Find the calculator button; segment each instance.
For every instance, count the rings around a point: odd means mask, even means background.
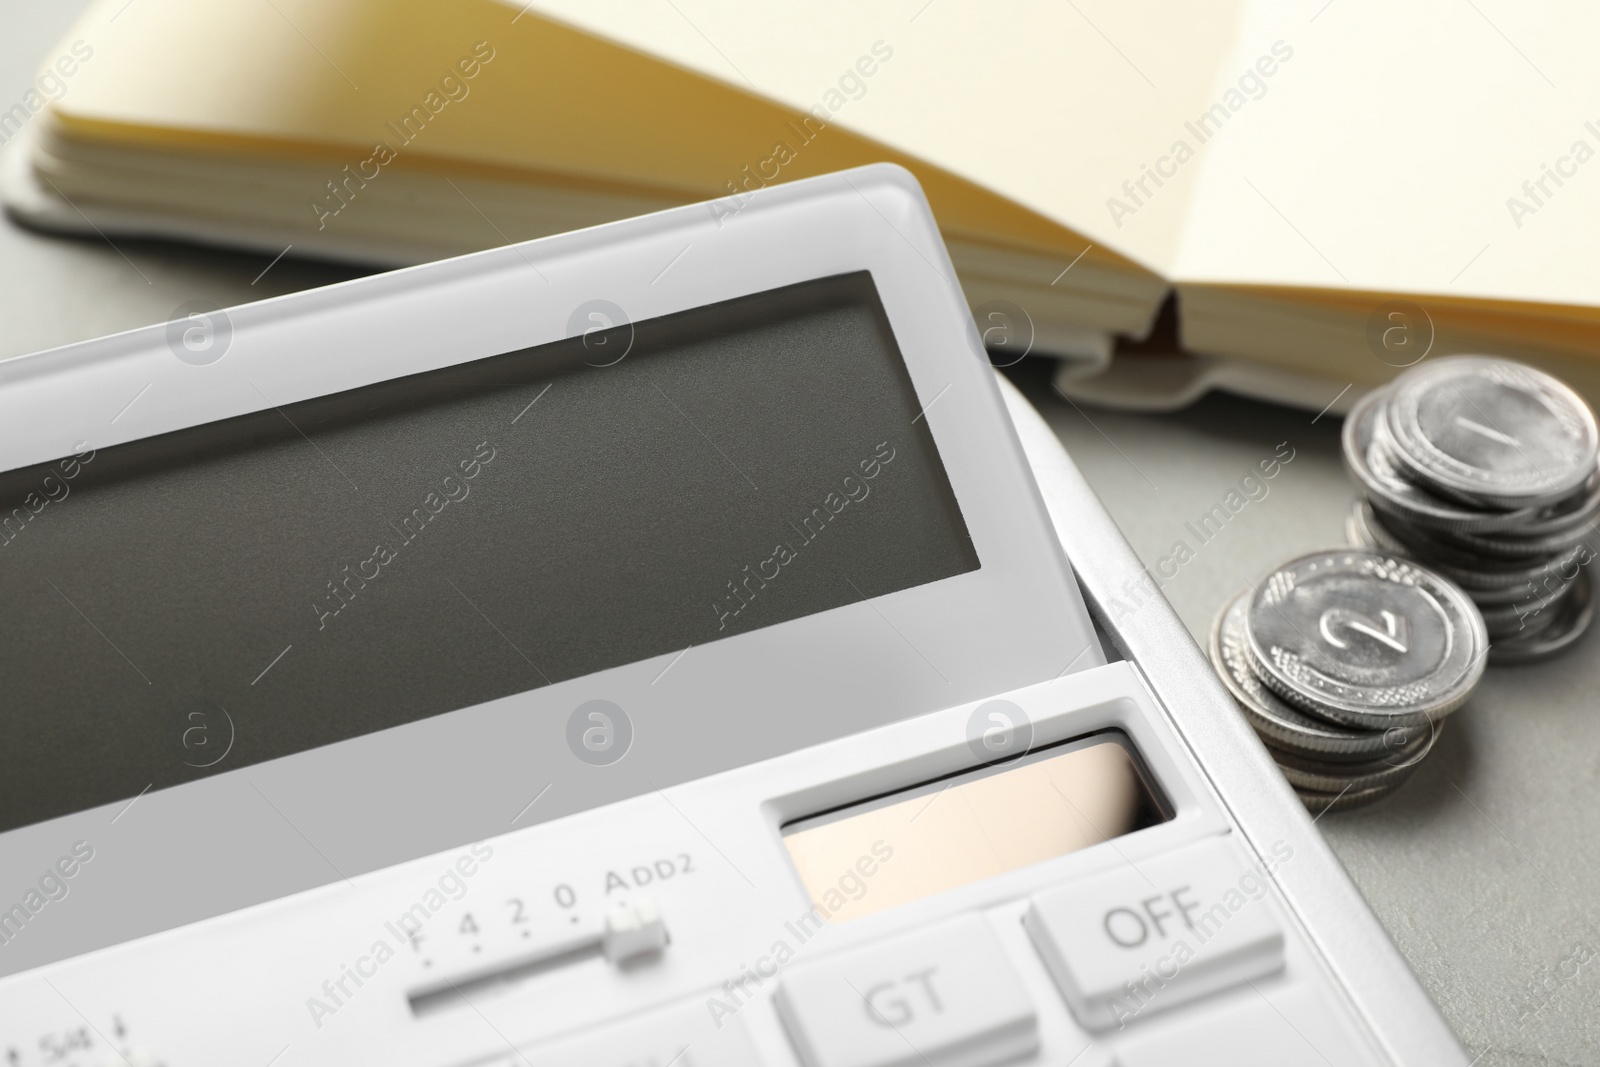
[[[1231,1005],[1206,1005],[1190,1018],[1176,1018],[1130,1035],[1119,1047],[1114,1062],[1117,1067],[1253,1067],[1282,1067],[1286,1064],[1303,1064],[1318,1067],[1371,1067],[1372,1055],[1362,1050],[1344,1017],[1330,1009],[1314,988],[1306,987],[1266,994],[1244,989]]]
[[[1283,968],[1284,938],[1267,902],[1268,880],[1259,870],[1242,868],[1224,839],[1214,838],[1153,859],[1123,864],[1113,870],[1035,896],[1025,917],[1025,926],[1075,1016],[1087,1029],[1119,1028],[1146,1015]]]
[[[1038,1049],[1036,1012],[991,928],[982,916],[972,915],[867,947],[789,969],[776,994],[777,1009],[806,1067],[987,1067]]]

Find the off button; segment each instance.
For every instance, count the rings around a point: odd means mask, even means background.
[[[806,1067],[987,1067],[1038,1050],[1037,1021],[1034,1008],[988,923],[981,915],[971,915],[908,935],[790,969],[776,995],[777,1009]]]
[[[1261,872],[1240,866],[1225,839],[1214,838],[1156,858],[1126,865],[1034,897],[1023,922],[1068,1004],[1081,1023],[1089,1029],[1121,1028],[1150,1014],[1277,971],[1284,967],[1284,939],[1267,899],[1271,888]]]

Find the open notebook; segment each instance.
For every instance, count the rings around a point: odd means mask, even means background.
[[[911,168],[928,191],[968,298],[991,342],[1065,357],[1062,388],[1101,403],[1180,405],[1213,384],[1310,406],[1340,408],[1426,352],[1489,351],[1538,362],[1600,400],[1600,105],[1600,70],[1586,53],[1600,34],[1600,8],[1536,9],[1509,1],[1082,0],[818,2],[759,6],[721,0],[102,0],[49,57],[36,90],[0,116],[4,199],[14,215],[41,227],[116,235],[156,235],[385,264],[411,263],[716,196],[729,222],[764,185],[886,158]]]

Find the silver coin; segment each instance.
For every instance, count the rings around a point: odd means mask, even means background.
[[[1481,531],[1486,532],[1516,530],[1539,518],[1544,509],[1532,506],[1508,512],[1489,513],[1479,508],[1470,508],[1445,500],[1410,482],[1401,471],[1389,444],[1385,413],[1389,390],[1378,390],[1365,395],[1345,418],[1341,437],[1344,462],[1375,508],[1418,526],[1431,529]]]
[[[1467,590],[1468,596],[1482,609],[1513,604],[1532,598],[1536,598],[1544,595],[1538,588],[1531,585],[1521,587],[1509,586],[1501,589],[1489,590]]]
[[[1484,561],[1462,560],[1454,554],[1448,556],[1442,551],[1420,552],[1414,551],[1407,556],[1424,560],[1426,565],[1462,587],[1472,597],[1478,593],[1545,585],[1547,581],[1555,577],[1566,563],[1563,559],[1545,560],[1532,565],[1495,565],[1505,561]]]
[[[1443,724],[1443,720],[1427,720],[1422,722],[1391,726],[1383,731],[1359,731],[1365,735],[1378,734],[1382,740],[1373,743],[1373,751],[1357,755],[1309,750],[1294,743],[1285,743],[1278,738],[1257,734],[1279,764],[1296,761],[1305,769],[1314,769],[1326,775],[1338,777],[1343,781],[1389,769],[1411,765],[1426,756]],[[1340,728],[1337,723],[1327,723],[1331,727]]]
[[[1461,586],[1475,600],[1482,594],[1491,594],[1501,590],[1545,587],[1570,563],[1565,557],[1535,559],[1531,561],[1514,561],[1481,557],[1414,531],[1404,531],[1392,521],[1386,522],[1374,515],[1368,517],[1368,526],[1380,543],[1394,542],[1399,544],[1398,554],[1421,563]]]
[[[1409,559],[1412,552],[1410,545],[1392,533],[1388,523],[1377,516],[1368,501],[1357,500],[1346,519],[1346,537],[1353,545],[1381,554],[1399,555]]]
[[[1386,426],[1396,447],[1396,455],[1413,479],[1444,493],[1496,507],[1514,508],[1559,500],[1581,487],[1594,472],[1600,439],[1593,414],[1576,392],[1546,373],[1511,361],[1475,356],[1456,356],[1421,364],[1397,378],[1386,406]]]
[[[1493,655],[1493,648],[1497,644],[1513,641],[1524,644],[1533,641],[1542,636],[1550,629],[1557,615],[1555,611],[1549,611],[1524,621],[1511,620],[1498,622],[1492,626],[1486,625],[1491,651],[1490,664],[1505,663],[1504,659],[1496,660]]]
[[[1392,554],[1422,563],[1458,584],[1476,601],[1480,592],[1489,593],[1500,590],[1543,586],[1571,564],[1567,558],[1544,558],[1527,561],[1487,559],[1444,542],[1435,532],[1410,528],[1392,517],[1382,518],[1368,506],[1358,505],[1346,524],[1347,535],[1365,545],[1370,544],[1376,552]],[[1508,602],[1507,598],[1499,598],[1498,602]]]
[[[1395,786],[1409,778],[1417,766],[1429,754],[1437,732],[1427,735],[1427,745],[1418,748],[1409,758],[1353,764],[1333,764],[1310,760],[1287,753],[1275,753],[1274,758],[1285,778],[1298,789],[1336,793],[1348,787],[1352,790],[1388,785]]]
[[[1593,576],[1583,568],[1572,582],[1570,594],[1562,598],[1554,608],[1541,613],[1549,617],[1549,623],[1492,642],[1488,658],[1496,665],[1513,665],[1530,663],[1549,658],[1570,647],[1587,631],[1594,619],[1596,604]]]
[[[1296,793],[1309,812],[1314,815],[1355,809],[1372,804],[1390,795],[1402,785],[1403,781],[1362,789],[1348,789],[1336,792],[1325,792],[1297,789]]]
[[[1505,660],[1497,660],[1492,656],[1494,645],[1515,641],[1520,644],[1525,644],[1541,638],[1550,628],[1557,615],[1551,610],[1525,621],[1511,620],[1497,623],[1491,626],[1486,625],[1491,651],[1490,664],[1503,663]]]
[[[1316,553],[1296,559],[1275,570],[1252,594],[1245,619],[1252,667],[1267,686],[1302,709],[1354,727],[1381,728],[1442,718],[1469,697],[1483,671],[1488,639],[1480,612],[1459,588],[1424,567],[1389,556],[1353,550]]]
[[[1493,644],[1496,639],[1540,631],[1558,615],[1561,602],[1573,592],[1575,582],[1561,583],[1553,592],[1532,593],[1508,604],[1479,607]]]
[[[1353,547],[1418,561],[1427,566],[1434,565],[1426,552],[1414,549],[1393,533],[1392,529],[1400,524],[1395,517],[1379,517],[1367,501],[1357,500],[1345,520],[1346,540]],[[1463,589],[1481,609],[1509,605],[1541,595],[1533,583],[1529,581],[1521,585],[1510,583],[1486,589]]]
[[[1529,536],[1518,534],[1488,534],[1459,531],[1438,531],[1431,534],[1432,538],[1443,546],[1485,558],[1525,563],[1566,552],[1578,546],[1595,533],[1591,525],[1573,527],[1559,533]]]
[[[1593,528],[1600,520],[1600,471],[1596,471],[1580,492],[1540,510],[1539,514],[1515,530],[1520,536],[1538,537],[1561,533],[1578,527]]]
[[[1257,734],[1270,748],[1285,749],[1324,760],[1363,762],[1391,755],[1411,742],[1410,734],[1424,732],[1415,728],[1401,727],[1392,731],[1359,729],[1335,724],[1308,714],[1283,701],[1263,685],[1251,669],[1244,621],[1252,591],[1246,590],[1219,613],[1210,633],[1209,652],[1215,669]]]

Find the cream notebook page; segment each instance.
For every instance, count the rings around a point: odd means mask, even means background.
[[[1164,274],[1183,236],[1193,184],[1171,185],[1138,216],[1139,227],[1115,225],[1105,200],[1169,148],[1169,132],[1212,100],[1220,65],[1233,55],[1243,0],[1207,0],[1195,3],[1025,0],[1004,4],[917,0],[870,4],[838,0],[754,8],[737,0],[533,0],[532,10],[655,55],[737,88],[748,89],[803,111],[831,98],[834,121],[857,133],[967,178]],[[877,41],[893,50],[856,98],[827,96]],[[520,9],[522,0],[500,0]]]
[[[1279,36],[1294,44],[1295,57],[1271,95],[1240,114],[1250,125],[1211,142],[1170,276],[1182,282],[1267,284],[1595,305],[1600,211],[1600,74],[1591,52],[1600,35],[1600,6],[1571,4],[1538,5],[1500,0],[1419,0],[1402,4],[1372,0],[1335,0],[1313,21],[1287,19],[1274,3],[1253,3],[1240,26],[1241,58]],[[1568,174],[1545,177],[1557,165]]]
[[[276,0],[271,4],[220,5],[200,0],[100,0],[73,31],[96,50],[63,99],[51,106],[57,123],[77,136],[161,151],[225,152],[268,159],[320,159],[335,165],[359,162],[375,140],[396,142],[395,124],[482,44],[487,55],[466,99],[451,105],[415,144],[406,143],[397,166],[527,181],[563,181],[700,200],[725,193],[747,165],[759,165],[817,96],[774,91],[792,81],[826,91],[876,47],[887,56],[856,110],[899,101],[886,117],[922,122],[905,144],[927,143],[953,162],[964,152],[1003,158],[1010,145],[1033,146],[1017,125],[1002,87],[986,84],[948,41],[949,29],[930,35],[921,59],[878,33],[916,28],[908,5],[886,29],[843,3],[817,8],[806,27],[788,24],[781,9],[759,23],[772,72],[750,63],[766,93],[751,93],[742,78],[702,77],[691,54],[705,38],[672,39],[686,24],[666,1],[613,11],[639,52],[539,16],[539,10],[487,0]],[[855,134],[843,115],[829,118],[829,135],[807,144],[781,174],[788,179],[889,158],[915,167],[947,226],[1025,248],[1081,251],[1083,240],[1007,199],[953,176],[1002,171],[998,166],[926,167]],[[1036,91],[1079,95],[1075,85],[1114,84],[1135,75],[1101,47],[1115,69],[1072,66],[1073,85],[1042,76]],[[1006,36],[1034,40],[1021,20],[983,45],[998,50]],[[942,115],[927,112],[927,93],[937,87],[951,98]],[[743,8],[722,13],[739,25],[759,25]],[[998,77],[1007,65],[1001,55],[980,70]],[[1126,262],[1101,245],[1093,255],[1110,263]],[[845,33],[829,20],[860,22]],[[903,68],[909,76],[896,88],[891,77]],[[1098,110],[1084,115],[1105,124]]]
[[[803,109],[820,100],[838,75],[877,39],[893,45],[894,57],[836,117],[851,129],[961,174],[1181,282],[1281,285],[1593,305],[1600,217],[1600,158],[1572,159],[1578,141],[1600,154],[1600,104],[1586,112],[1582,100],[1600,100],[1600,69],[1588,54],[1600,36],[1600,8],[1588,4],[1530,5],[1499,0],[1347,0],[1292,2],[963,4],[940,0],[871,5],[831,2],[753,12],[732,0],[677,0],[655,4],[534,0],[541,12]],[[1542,178],[1544,164],[1571,174],[1533,187],[1536,203],[1521,183]],[[1226,120],[1200,121],[1216,104],[1228,110]],[[1146,172],[1158,167],[1168,175],[1159,185]],[[1513,195],[1533,211],[1509,209]]]

